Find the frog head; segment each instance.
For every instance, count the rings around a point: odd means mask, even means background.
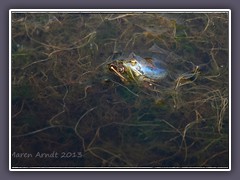
[[[136,58],[141,56],[137,56],[133,53],[131,53],[127,58],[123,59],[116,60],[112,62],[108,65],[110,70],[114,72],[116,75],[120,77],[123,82],[129,82],[133,81],[138,82],[143,80],[144,78],[143,71],[142,73],[139,60],[139,58]]]
[[[148,82],[152,82],[156,80],[160,79],[166,76],[166,70],[159,66],[159,65],[156,59],[148,58],[143,58],[139,56],[134,53],[131,53],[127,58],[123,59],[116,60],[109,64],[109,69],[115,73],[116,75],[120,77],[123,82],[130,82],[132,81],[137,83]]]

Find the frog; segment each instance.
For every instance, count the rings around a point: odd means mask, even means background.
[[[123,83],[127,84],[134,83],[140,86],[146,87],[146,89],[156,92],[162,91],[162,87],[176,90],[180,87],[189,84],[191,84],[197,80],[201,71],[200,65],[195,65],[190,62],[193,66],[191,72],[189,69],[189,61],[184,60],[176,54],[161,48],[155,44],[150,48],[148,50],[148,56],[138,55],[136,53],[132,52],[126,57],[116,59],[108,63],[108,69],[120,78]],[[183,68],[179,68],[179,64],[181,64]]]
[[[120,77],[121,81],[126,82],[124,83],[134,82],[138,84],[145,84],[152,85],[153,82],[159,81],[163,79],[167,76],[168,72],[165,66],[164,68],[160,60],[156,58],[147,56],[148,57],[142,57],[138,55],[133,52],[131,52],[127,58],[122,58],[115,60],[109,64],[108,65],[109,70],[110,70],[115,73],[118,77]]]

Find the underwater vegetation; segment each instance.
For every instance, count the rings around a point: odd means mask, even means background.
[[[229,20],[228,13],[116,13],[20,13],[16,12],[12,14],[11,35],[11,114],[11,136],[12,167],[158,167],[165,168],[196,167],[229,168]],[[53,152],[59,153],[57,158],[41,158],[37,157],[23,158],[17,157],[16,153],[28,153],[34,156],[38,153],[49,154]]]

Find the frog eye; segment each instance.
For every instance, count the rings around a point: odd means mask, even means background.
[[[137,62],[134,58],[134,60],[131,60],[130,62],[132,66],[134,66],[138,63]]]

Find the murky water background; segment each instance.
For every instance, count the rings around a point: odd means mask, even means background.
[[[95,13],[90,14],[68,13],[12,13],[12,57],[11,61],[12,107],[11,127],[12,137],[12,167],[19,167],[229,167],[229,116],[228,112],[229,90],[229,68],[228,13],[171,13],[123,14]],[[169,72],[166,78],[156,83],[154,88],[146,88],[133,83],[125,83],[107,68],[107,64],[117,58],[127,56],[132,52],[138,55],[152,55],[149,49],[155,45],[160,48],[158,55],[167,54],[163,60]],[[196,67],[199,67],[199,75],[193,79],[185,79],[186,75],[191,75]],[[25,152],[30,157],[23,157]]]

